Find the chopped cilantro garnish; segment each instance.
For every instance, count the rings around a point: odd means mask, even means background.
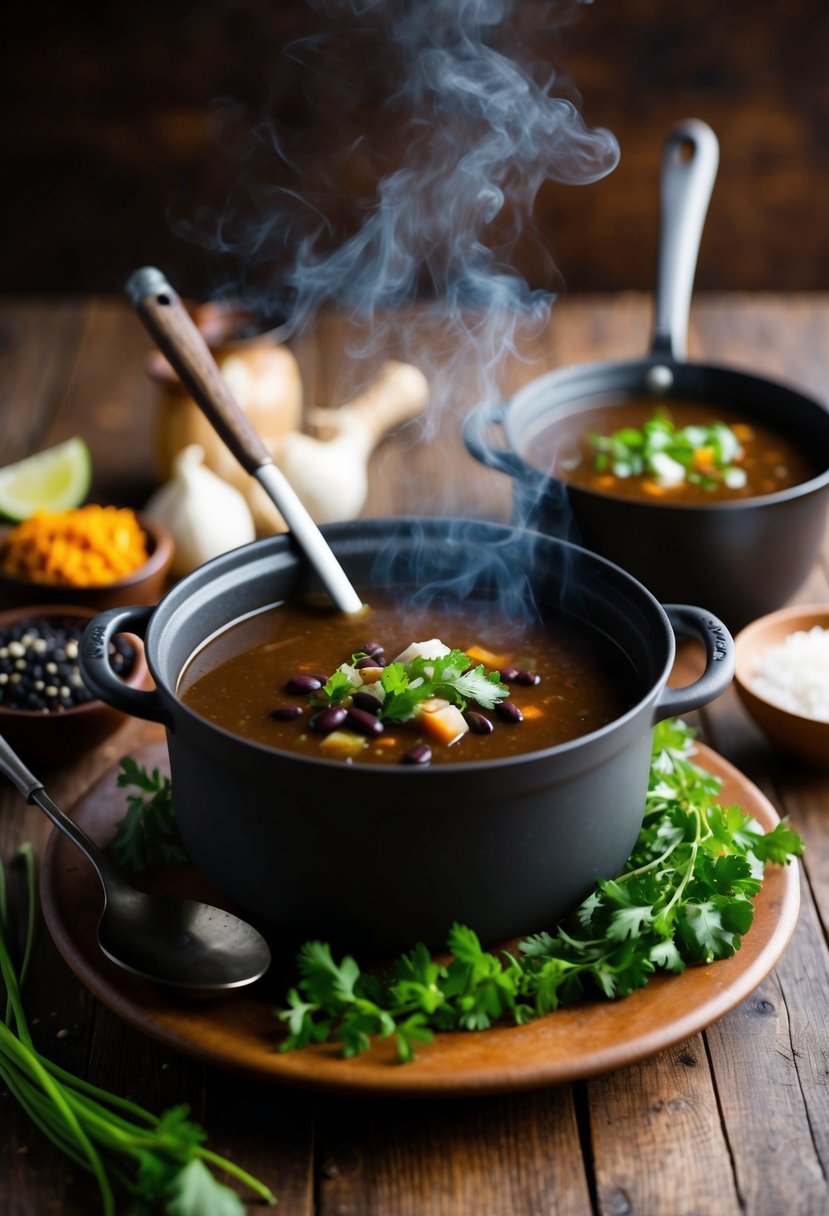
[[[421,703],[432,698],[442,698],[464,710],[471,700],[486,709],[491,709],[510,691],[500,681],[499,672],[487,672],[483,664],[475,666],[464,652],[456,649],[438,658],[417,657],[406,663],[394,662],[383,668],[379,683],[383,698],[383,704],[378,716],[385,722],[404,722],[414,717]],[[335,705],[356,689],[353,680],[354,666],[342,663],[319,692],[312,697],[312,703],[320,705]],[[352,663],[364,656],[359,653],[352,657]]]

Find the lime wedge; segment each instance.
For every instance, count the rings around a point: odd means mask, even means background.
[[[88,492],[91,479],[91,458],[86,443],[78,436],[63,443],[0,469],[0,515],[17,523],[39,510],[57,512],[79,506]]]

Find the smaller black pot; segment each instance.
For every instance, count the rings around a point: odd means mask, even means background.
[[[694,270],[704,218],[718,164],[717,138],[705,124],[690,120],[677,126],[666,143],[662,172],[662,228],[655,305],[655,326],[649,355],[637,361],[586,364],[557,370],[528,384],[507,403],[484,404],[470,414],[463,427],[466,447],[481,463],[514,478],[513,518],[516,523],[581,543],[626,568],[664,602],[704,602],[734,630],[784,604],[805,580],[820,549],[825,527],[829,481],[829,413],[822,404],[782,384],[728,368],[689,362],[683,358]],[[547,427],[601,403],[623,400],[632,396],[653,396],[655,402],[682,398],[733,408],[786,434],[807,452],[820,472],[806,483],[766,496],[708,505],[644,502],[615,498],[567,484],[533,467],[528,458],[535,437]],[[493,426],[502,425],[507,446],[494,446],[488,434]]]
[[[734,671],[733,642],[720,622],[699,608],[662,607],[637,581],[597,556],[549,537],[480,522],[412,519],[358,521],[323,529],[349,576],[370,602],[372,586],[456,585],[456,595],[519,589],[544,604],[563,607],[622,653],[632,676],[636,702],[626,714],[583,738],[538,752],[490,761],[415,768],[397,764],[353,766],[256,745],[196,715],[175,695],[179,677],[190,656],[204,640],[244,614],[304,593],[311,586],[307,567],[286,536],[268,538],[218,558],[179,581],[154,609],[139,607],[104,612],[85,631],[81,657],[84,679],[100,697],[128,713],[166,725],[177,817],[188,853],[207,878],[265,931],[274,944],[291,949],[308,936],[381,955],[410,947],[417,939],[439,947],[454,920],[466,922],[490,943],[550,926],[588,893],[598,877],[619,873],[642,825],[654,722],[695,708],[722,693]],[[157,688],[148,693],[127,689],[108,667],[108,640],[123,630],[145,636],[146,657]],[[683,690],[666,687],[675,652],[673,627],[701,638],[707,654],[705,674]],[[458,569],[472,557],[474,576],[458,587]]]

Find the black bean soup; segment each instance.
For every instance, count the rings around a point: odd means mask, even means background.
[[[521,626],[498,621],[491,606],[468,601],[448,608],[415,609],[390,600],[372,589],[367,615],[356,618],[305,604],[283,603],[242,619],[208,640],[191,658],[181,676],[177,693],[186,706],[225,730],[260,744],[309,756],[355,763],[397,764],[420,767],[433,763],[474,762],[541,750],[588,734],[623,714],[637,699],[637,683],[633,669],[616,646],[571,618],[553,614],[543,623]]]

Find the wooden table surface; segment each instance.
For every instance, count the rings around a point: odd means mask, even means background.
[[[278,1195],[282,1216],[629,1216],[738,1216],[813,1216],[829,1212],[829,777],[776,755],[750,724],[731,689],[700,717],[705,740],[752,779],[806,839],[800,916],[792,941],[772,973],[749,998],[708,1030],[641,1063],[587,1081],[507,1096],[424,1102],[311,1095],[240,1077],[196,1062],[130,1028],[95,1000],[73,976],[43,932],[26,997],[41,1050],[62,1065],[157,1111],[184,1100],[209,1131],[211,1145],[266,1181]],[[95,464],[95,496],[139,506],[155,483],[150,447],[155,391],[141,371],[148,340],[119,300],[13,300],[0,303],[1,464],[79,433],[89,441]],[[730,363],[792,382],[824,400],[829,379],[829,296],[734,296],[697,299],[690,334],[691,357]],[[412,447],[411,431],[388,439],[374,455],[366,515],[468,511],[500,520],[508,516],[510,492],[506,479],[478,467],[459,444],[457,409],[426,446]],[[8,1094],[0,1093],[0,1212],[24,1216],[89,1216],[99,1209],[96,1188],[29,1125]],[[547,331],[533,342],[529,361],[512,360],[503,375],[507,390],[553,366],[593,358],[639,357],[648,344],[649,301],[639,295],[561,300]],[[296,345],[308,401],[338,404],[355,364],[345,359],[345,328],[332,320]],[[103,746],[68,766],[39,771],[55,801],[69,809],[130,747],[138,726],[128,723]],[[7,860],[25,838],[41,853],[49,825],[5,785],[0,792],[0,849]],[[797,597],[802,602],[829,601],[827,549]]]

